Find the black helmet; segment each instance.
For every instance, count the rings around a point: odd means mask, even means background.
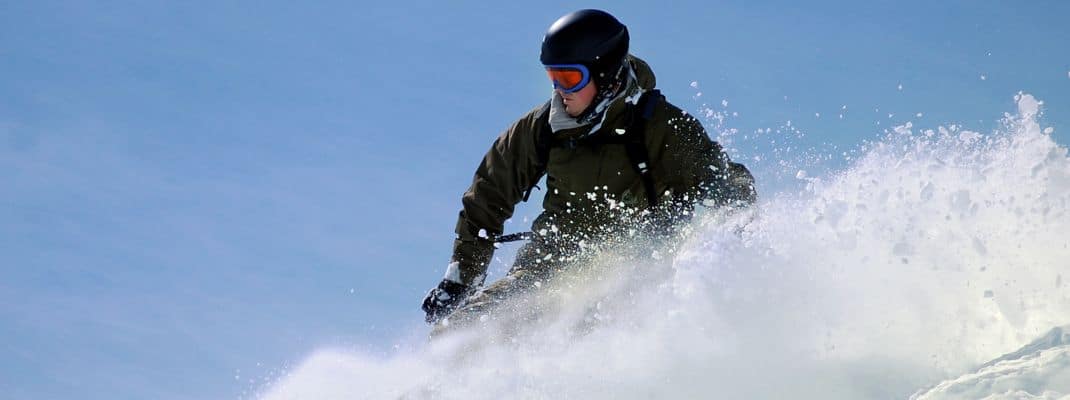
[[[627,28],[611,15],[601,10],[586,9],[570,13],[560,18],[550,26],[543,40],[540,59],[544,65],[567,64],[581,64],[587,67],[591,73],[593,79],[602,86],[609,80],[618,78],[618,74],[628,52],[629,38]]]

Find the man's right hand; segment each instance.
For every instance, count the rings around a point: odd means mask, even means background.
[[[425,319],[427,323],[432,324],[436,323],[448,315],[455,309],[462,304],[471,292],[469,286],[448,279],[444,279],[434,288],[429,291],[422,304],[422,308],[426,315]]]

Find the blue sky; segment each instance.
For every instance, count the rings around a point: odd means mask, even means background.
[[[235,398],[319,346],[347,346],[384,352],[423,333],[419,299],[439,279],[448,258],[459,199],[482,155],[502,129],[550,94],[537,57],[542,34],[557,17],[578,7],[606,8],[631,28],[633,52],[651,63],[669,100],[695,113],[706,107],[737,114],[725,124],[744,133],[790,125],[806,134],[779,141],[736,139],[736,157],[755,166],[763,194],[792,189],[769,165],[776,146],[851,149],[888,127],[910,121],[922,128],[955,123],[984,133],[996,128],[1001,114],[1014,111],[1013,94],[1023,90],[1046,102],[1045,122],[1065,145],[1070,129],[1070,30],[1064,26],[1070,3],[1058,1],[725,2],[630,2],[494,4],[427,2],[218,3],[74,2],[37,1],[0,3],[0,311],[0,393],[12,399]],[[523,230],[522,217],[537,213],[537,201],[523,206],[509,229]]]

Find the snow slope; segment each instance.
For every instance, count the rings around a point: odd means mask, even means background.
[[[753,213],[702,215],[672,262],[674,273],[670,280],[642,279],[651,267],[621,263],[608,253],[601,263],[563,281],[546,285],[551,295],[540,303],[545,315],[536,325],[491,318],[482,328],[425,346],[418,345],[378,358],[350,350],[322,349],[285,377],[264,390],[263,399],[393,399],[608,398],[899,399],[1051,398],[1070,395],[1070,353],[1064,337],[1021,347],[1057,327],[1070,323],[1070,234],[1070,157],[1038,121],[1041,103],[1029,95],[1018,95],[1018,113],[1006,115],[1002,130],[985,135],[952,126],[917,130],[909,123],[870,145],[842,172],[807,180],[804,192],[768,194]]]
[[[978,371],[945,381],[929,389],[912,396],[912,400],[993,399],[1070,399],[1070,325],[1058,328],[1053,328],[1050,332],[1019,350],[985,364]]]

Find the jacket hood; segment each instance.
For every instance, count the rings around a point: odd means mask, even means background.
[[[653,90],[656,86],[656,78],[654,73],[648,64],[643,60],[633,55],[628,54],[627,59],[631,66],[632,70],[635,75],[639,87],[644,91]]]

